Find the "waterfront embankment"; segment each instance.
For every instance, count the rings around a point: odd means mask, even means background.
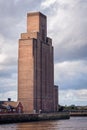
[[[7,123],[11,123],[26,122],[36,121],[49,120],[56,120],[65,119],[69,119],[70,117],[69,113],[63,113],[65,112],[61,113],[51,113],[37,114],[4,114],[0,115],[0,124]]]
[[[81,116],[87,116],[87,112],[83,111],[81,112],[77,111],[79,112],[70,112],[70,116],[78,116],[76,117]]]
[[[39,114],[38,116],[39,120],[55,120],[68,119],[70,118],[70,114],[67,112],[60,112],[56,113],[50,113],[46,114],[48,113]]]

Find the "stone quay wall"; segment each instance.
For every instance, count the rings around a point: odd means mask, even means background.
[[[81,112],[77,111],[79,112],[70,112],[70,116],[87,116],[87,112],[83,111]]]
[[[69,119],[70,117],[69,113],[64,112],[62,113],[51,113],[37,114],[0,114],[0,124],[8,123],[12,123],[25,122],[37,121],[48,120],[56,120],[65,119]]]

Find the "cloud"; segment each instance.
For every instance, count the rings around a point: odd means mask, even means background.
[[[87,5],[86,1],[84,2],[83,2],[79,0],[75,1],[76,0],[72,0],[70,1],[67,0],[63,1],[57,1],[57,5],[56,3],[57,8],[54,12],[53,11],[54,15],[52,15],[47,19],[50,21],[48,25],[49,32],[48,30],[49,35],[53,38],[53,44],[55,47],[55,62],[65,61],[72,60],[77,60],[87,58],[87,36],[86,38],[87,31],[86,26],[87,28],[87,20],[86,13]]]
[[[14,90],[17,90],[17,71],[15,67],[4,67],[4,68],[0,70],[0,93],[3,92]],[[8,95],[7,94],[7,96],[8,96]]]
[[[5,35],[5,38],[12,39],[14,39],[14,41],[17,37],[18,39],[18,37],[23,30],[25,31],[26,29],[26,19],[25,21],[27,13],[31,11],[35,11],[37,10],[38,12],[40,4],[42,0],[35,1],[33,0],[25,0],[27,1],[21,0],[8,0],[9,2],[4,1],[6,0],[0,0],[0,18],[1,16],[0,23],[0,29],[2,30],[1,32],[4,37]]]
[[[12,101],[17,101],[17,91],[6,91],[8,92],[0,93],[0,99],[4,100],[2,101],[7,101],[8,99],[8,98],[11,98]],[[8,96],[8,97],[7,99],[7,94]]]
[[[45,9],[49,7],[55,3],[57,1],[55,0],[46,0],[42,2],[41,5],[42,8]]]
[[[55,2],[57,3],[52,4],[52,9],[51,6],[45,8],[46,12],[48,10],[53,12],[49,15],[48,19],[49,23],[48,24],[48,33],[53,39],[54,52],[55,68],[55,84],[58,84],[59,86],[59,94],[61,95],[59,99],[62,104],[64,103],[69,104],[86,104],[86,100],[81,96],[80,98],[78,94],[73,101],[74,96],[73,90],[75,93],[75,91],[80,93],[82,91],[78,91],[84,89],[84,92],[87,88],[87,79],[86,81],[87,73],[87,35],[86,37],[87,31],[87,16],[86,18],[87,12],[86,14],[87,6],[87,1],[77,0],[78,1],[72,0],[59,0]],[[67,100],[65,96],[64,98],[65,93],[61,93],[61,91],[63,91],[67,93]],[[72,99],[70,99],[70,95],[72,95]],[[68,91],[71,89],[72,91]],[[54,9],[55,7],[55,11]]]
[[[0,0],[0,19],[1,17],[0,24],[0,94],[3,96],[0,96],[0,101],[1,99],[2,101],[4,96],[8,97],[9,91],[11,94],[12,90],[17,91],[17,66],[18,48],[18,40],[20,37],[20,33],[25,32],[26,30],[26,18],[27,14],[30,10],[34,11],[38,10],[39,7],[42,0],[35,1],[33,0],[25,0],[27,1],[21,0],[16,0],[14,1],[10,0],[7,2],[3,0]],[[32,5],[34,6],[31,6]]]
[[[0,63],[1,63],[5,60],[6,56],[7,55],[1,54],[0,55]]]
[[[68,89],[70,90],[61,90],[59,94],[59,96],[60,102],[58,102],[62,105],[72,105],[72,104],[79,105],[86,105],[87,101],[87,89],[74,90]],[[67,103],[68,104],[66,104],[66,103]]]
[[[59,89],[68,89],[66,90],[71,89],[82,89],[82,88],[86,89],[87,87],[87,79],[86,81],[87,73],[87,61],[75,61],[71,62],[62,62],[55,64],[55,84],[58,84],[59,85]]]
[[[38,1],[30,0],[14,0],[16,1],[8,0],[9,1],[4,0],[0,0],[0,53],[0,95],[3,94],[0,98],[1,101],[6,94],[7,98],[9,93],[11,94],[11,92],[16,94],[15,92],[17,89],[17,68],[18,46],[18,40],[20,37],[20,33],[25,32],[26,32],[26,17],[28,12],[33,11],[40,11],[46,15],[47,15],[48,23],[48,36],[53,38],[53,43],[54,48],[55,72],[55,84],[59,85],[60,94],[61,94],[60,99],[62,103],[66,101],[66,104],[71,102],[73,103],[77,103],[86,104],[86,101],[83,101],[83,96],[79,96],[75,91],[79,93],[83,90],[85,91],[87,88],[87,83],[86,79],[87,75],[87,35],[86,37],[87,31],[87,1],[85,0],[36,0]],[[69,100],[71,94],[72,96],[76,95],[75,100]],[[67,91],[67,100],[64,100],[63,95]],[[62,90],[64,93],[61,93]],[[11,91],[13,90],[14,92]]]
[[[0,94],[2,95],[8,91],[17,90],[17,48],[16,46],[18,45],[14,44],[13,40],[11,40],[7,38],[6,38],[2,35],[0,35]],[[0,96],[0,100],[4,99],[3,98],[3,95],[2,98]],[[7,97],[9,96],[7,95],[6,95]]]

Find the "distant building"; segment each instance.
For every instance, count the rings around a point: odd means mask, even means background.
[[[21,39],[19,40],[18,61],[18,101],[22,103],[23,104],[24,112],[53,112],[57,111],[58,101],[58,87],[54,85],[54,55],[52,43],[52,39],[48,37],[47,36],[47,19],[45,15],[39,12],[36,12],[32,13],[28,13],[27,16],[27,33],[22,33],[21,35]]]

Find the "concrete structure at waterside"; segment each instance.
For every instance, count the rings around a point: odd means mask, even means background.
[[[22,103],[24,112],[31,112],[29,113],[36,112],[53,112],[57,111],[58,101],[58,87],[54,85],[54,57],[53,52],[52,39],[48,37],[47,36],[47,20],[46,16],[39,12],[34,12],[32,13],[28,13],[27,16],[27,33],[22,33],[21,35],[21,39],[19,39],[19,49],[18,54],[19,52],[18,59],[18,101],[20,101]]]

